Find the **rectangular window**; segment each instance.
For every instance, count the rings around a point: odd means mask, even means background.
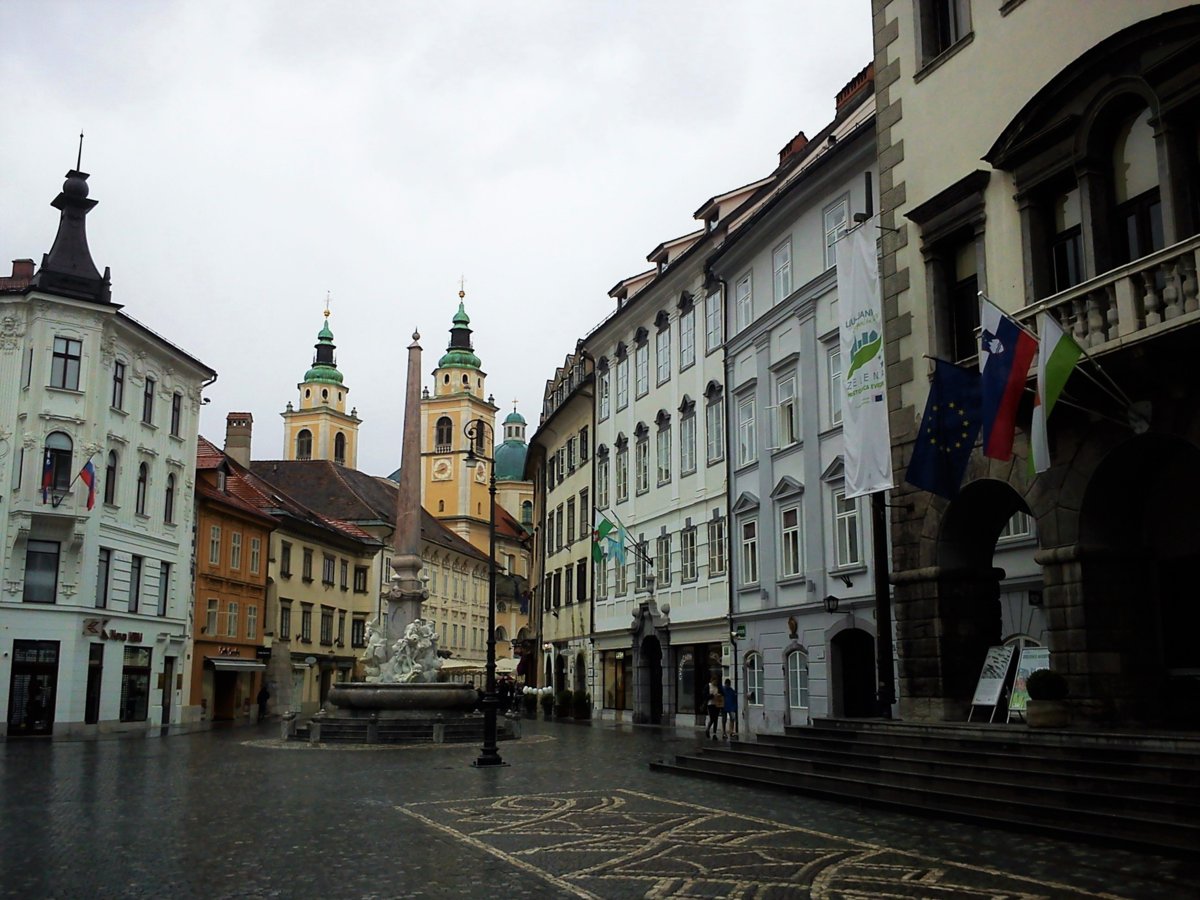
[[[742,585],[753,584],[759,582],[757,543],[757,521],[752,519],[741,523],[741,581]]]
[[[320,631],[320,642],[324,645],[331,645],[333,641],[333,607],[322,606],[321,610]]]
[[[776,445],[782,448],[799,442],[799,426],[796,401],[797,395],[796,378],[793,374],[779,378],[776,385],[776,416],[775,431]]]
[[[608,418],[610,414],[610,374],[607,370],[599,373],[598,382],[598,420],[602,421]]]
[[[147,721],[149,706],[151,663],[151,648],[127,646],[124,649],[119,718],[123,722],[132,722]]]
[[[27,388],[31,385],[34,354],[34,347],[28,347],[24,356],[22,379],[22,387]]]
[[[672,571],[671,548],[671,535],[659,535],[656,541],[655,570],[658,580],[658,586],[669,586],[671,582]]]
[[[628,356],[618,361],[616,376],[616,407],[618,411],[623,409],[628,405],[629,399],[629,363]]]
[[[970,32],[969,0],[918,0],[918,34],[920,66],[924,66],[951,47]]]
[[[82,341],[60,337],[55,337],[53,343],[53,354],[51,380],[51,386],[62,389],[79,390],[81,355]]]
[[[587,565],[581,561],[576,567],[576,599],[582,603],[587,597]]]
[[[337,646],[344,646],[345,638],[345,626],[346,612],[343,610],[339,610],[338,613],[337,636]]]
[[[581,462],[587,461],[590,453],[589,446],[589,430],[588,426],[584,426],[580,431],[578,442],[579,450],[579,458]]]
[[[660,385],[670,380],[671,371],[671,332],[669,324],[656,334],[656,383]]]
[[[322,584],[329,586],[335,585],[335,561],[334,557],[327,555],[323,555],[322,580]]]
[[[707,460],[709,466],[724,460],[726,440],[725,435],[725,419],[723,398],[717,397],[706,406],[706,438]]]
[[[849,199],[844,197],[825,208],[823,212],[824,238],[824,264],[826,269],[834,267],[836,263],[836,243],[847,230],[848,210]]]
[[[694,414],[689,414],[682,417],[680,421],[680,467],[681,475],[692,474],[696,469],[696,420]]]
[[[209,565],[219,565],[221,552],[221,527],[213,524],[210,529]]]
[[[258,609],[257,605],[248,605],[246,611],[246,638],[249,640],[256,640],[258,635]]]
[[[614,562],[614,596],[619,597],[624,596],[628,590],[628,563]]]
[[[609,503],[609,470],[607,457],[601,457],[597,459],[596,468],[596,503],[598,509],[604,509],[608,507]]]
[[[1030,537],[1033,533],[1033,519],[1030,514],[1022,510],[1017,510],[1010,518],[998,536],[998,541],[1015,540]]]
[[[23,602],[52,604],[56,601],[60,546],[58,542],[35,540],[28,540],[26,544],[25,575],[23,597]]]
[[[572,604],[575,598],[574,593],[575,582],[574,577],[574,565],[568,564],[564,570],[564,575],[565,595],[564,602],[567,604]]]
[[[118,410],[123,409],[124,391],[126,372],[126,364],[120,361],[115,361],[113,367],[111,397],[111,407]]]
[[[255,575],[259,574],[261,565],[261,539],[257,537],[252,537],[250,544],[250,573]]]
[[[161,618],[167,615],[171,573],[171,564],[168,562],[161,562],[158,589],[158,606],[157,613]]]
[[[341,560],[339,567],[339,585],[341,590],[349,590],[349,565],[347,560]]]
[[[711,352],[723,345],[723,311],[722,296],[719,289],[708,295],[706,302],[706,352]]]
[[[637,542],[635,556],[635,591],[643,591],[647,590],[648,584],[647,580],[650,570],[647,543],[643,538]]]
[[[561,503],[557,508],[556,513],[555,536],[555,545],[556,549],[561,549],[564,545],[564,510]]]
[[[640,495],[647,492],[649,488],[648,465],[648,437],[639,437],[635,445],[635,465],[636,493]]]
[[[292,545],[288,542],[281,542],[280,551],[280,573],[282,577],[291,577],[291,555]]]
[[[354,584],[353,589],[355,593],[367,593],[368,572],[368,568],[364,566],[355,566],[354,573]]]
[[[566,447],[566,462],[568,475],[576,470],[576,460],[577,438],[573,436],[568,441]]]
[[[791,265],[791,244],[789,240],[777,247],[772,254],[774,301],[777,304],[791,294],[792,288]]]
[[[241,566],[242,546],[242,534],[239,532],[231,532],[231,545],[230,568],[236,570],[240,570]]]
[[[833,494],[836,543],[836,566],[840,568],[858,565],[862,562],[860,549],[858,503],[856,498],[846,498],[844,490],[839,490]]]
[[[802,541],[800,511],[798,505],[782,509],[781,516],[781,542],[780,575],[784,578],[798,576],[803,572]]]
[[[680,332],[679,366],[681,371],[685,370],[693,365],[695,361],[695,325],[696,317],[694,305],[681,315],[679,322]]]
[[[218,621],[219,603],[218,599],[212,598],[207,599],[206,620],[203,632],[211,637],[217,635]]]
[[[292,611],[291,604],[281,602],[280,607],[278,635],[281,640],[290,640],[291,628],[291,617]]]
[[[745,465],[755,461],[757,457],[755,400],[752,396],[741,400],[738,404],[738,466]]]
[[[628,453],[627,448],[619,449],[616,455],[616,501],[619,503],[628,500],[628,483],[629,479],[628,464]]]
[[[307,643],[311,643],[312,637],[312,607],[308,604],[302,604],[301,621],[301,641]]]
[[[174,393],[172,397],[170,430],[170,434],[176,437],[180,436],[182,416],[182,394],[178,393]]]
[[[840,349],[831,349],[828,354],[829,405],[830,409],[830,422],[835,425],[841,423],[842,419],[842,365]]]
[[[237,602],[231,601],[227,604],[226,615],[226,623],[225,634],[230,637],[239,637],[240,613],[240,607]]]
[[[313,581],[313,550],[309,548],[303,549],[302,566],[302,579],[309,582]]]
[[[658,430],[656,440],[656,454],[657,484],[661,486],[669,482],[671,478],[671,468],[672,450],[671,432],[669,425]]]
[[[708,576],[712,577],[725,574],[726,569],[725,530],[725,519],[714,519],[708,523]]]
[[[643,343],[635,348],[635,396],[640,398],[648,393],[649,380],[648,375],[648,360],[649,350],[648,343]]]
[[[352,647],[361,648],[366,646],[366,619],[357,615],[352,619],[351,626],[351,639]]]
[[[566,503],[566,540],[568,545],[574,544],[576,535],[576,502],[574,498],[569,498]]]
[[[141,421],[148,425],[153,424],[154,398],[156,383],[155,379],[146,376],[143,395],[143,408]]]
[[[142,585],[143,557],[136,555],[131,556],[128,602],[128,612],[133,613],[139,611],[141,589]]]
[[[596,599],[602,600],[608,598],[608,564],[607,559],[602,559],[596,565],[595,576],[596,580],[595,587]]]
[[[548,553],[553,554],[557,549],[555,545],[555,515],[554,511],[550,511],[547,515],[546,542],[546,549]]]
[[[107,548],[100,548],[98,552],[98,566],[95,601],[94,606],[99,609],[107,608],[109,591],[111,555],[111,550]]]
[[[753,317],[751,275],[748,273],[736,282],[735,289],[735,300],[736,330],[740,332],[751,324]]]
[[[680,560],[681,581],[685,583],[694,581],[698,578],[696,547],[696,527],[687,527],[681,531]]]
[[[581,490],[579,497],[579,535],[582,540],[590,535],[592,519],[589,503],[589,492],[586,488]]]

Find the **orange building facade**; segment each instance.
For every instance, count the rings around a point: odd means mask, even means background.
[[[221,451],[201,436],[197,450],[195,580],[192,651],[189,660],[190,671],[189,700],[194,718],[209,722],[230,721],[248,724],[258,719],[258,694],[263,685],[270,648],[267,642],[267,592],[270,537],[275,520],[237,496],[237,482],[242,476]]]

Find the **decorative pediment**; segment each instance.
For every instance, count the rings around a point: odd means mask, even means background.
[[[655,422],[660,431],[670,426],[671,415],[664,409],[660,409],[655,418]]]
[[[679,407],[679,413],[683,416],[691,415],[694,411],[695,403],[688,394],[684,394],[682,401]]]
[[[778,499],[798,495],[804,493],[804,485],[795,479],[789,476],[783,476],[778,482],[772,491],[770,495],[772,499]]]
[[[685,313],[693,307],[694,303],[694,299],[692,295],[689,291],[685,290],[681,292],[676,308]]]
[[[825,482],[839,481],[844,479],[844,462],[843,457],[839,455],[831,463],[822,474],[821,479]]]
[[[608,371],[609,367],[608,356],[601,356],[596,364],[597,371],[603,373]]]
[[[649,431],[648,427],[644,421],[638,423],[634,430],[635,438],[641,439],[646,437]]]
[[[614,445],[618,452],[625,450],[628,444],[628,439],[623,432],[618,434],[614,442]]]
[[[721,398],[723,391],[722,385],[714,379],[709,381],[705,388],[704,397],[710,402]]]
[[[669,326],[669,313],[665,310],[660,310],[656,315],[654,322],[656,329],[660,332],[666,330]]]
[[[601,443],[595,448],[594,455],[597,459],[607,457],[609,454],[609,449],[606,444]]]
[[[748,492],[743,492],[738,498],[731,510],[732,513],[736,515],[757,510],[760,505],[759,499],[755,494]]]
[[[628,353],[627,345],[622,341],[617,344],[614,353],[615,357],[619,360],[623,360],[627,357]]]
[[[636,346],[640,347],[646,344],[648,340],[648,329],[642,325],[636,331],[634,335],[634,342]]]

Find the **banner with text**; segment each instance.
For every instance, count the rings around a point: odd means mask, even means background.
[[[878,221],[876,217],[844,235],[836,244],[837,281],[842,374],[842,413],[846,498],[856,497],[891,488],[893,479],[883,344],[884,333],[877,252]]]

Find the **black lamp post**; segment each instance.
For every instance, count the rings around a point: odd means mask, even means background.
[[[489,431],[494,438],[494,431],[484,419],[480,418],[467,423],[463,431],[468,439],[466,461],[467,468],[473,469],[481,462],[493,463],[489,470],[489,567],[488,590],[488,620],[485,694],[481,705],[484,713],[484,743],[480,754],[473,765],[478,768],[506,765],[498,753],[497,742],[497,701],[495,675],[496,664],[495,653],[496,571],[496,484],[494,460],[484,452],[490,444]]]

